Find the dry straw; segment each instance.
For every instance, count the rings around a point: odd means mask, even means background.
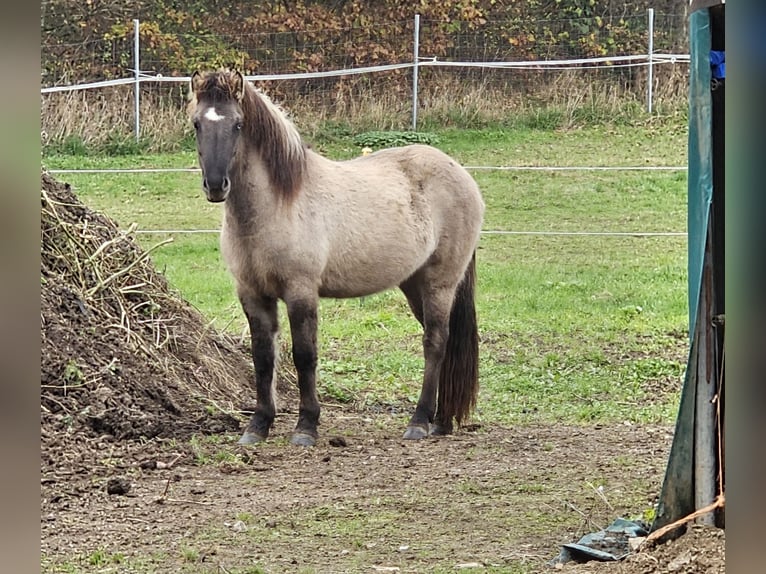
[[[41,179],[41,403],[43,422],[77,424],[120,438],[165,435],[176,436],[193,432],[220,429],[236,430],[237,421],[232,417],[249,398],[252,367],[247,352],[235,339],[212,328],[200,313],[171,289],[164,277],[153,268],[150,250],[142,250],[132,237],[132,229],[121,230],[115,222],[81,204],[69,187],[43,173]]]

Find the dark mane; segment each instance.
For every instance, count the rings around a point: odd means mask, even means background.
[[[275,192],[289,203],[296,197],[302,184],[306,167],[306,148],[296,128],[280,108],[248,81],[244,81],[244,92],[239,104],[244,114],[244,134],[259,152],[269,174],[270,180]],[[204,98],[214,103],[236,99],[239,86],[238,77],[232,71],[218,71],[207,73],[197,91],[197,99]]]
[[[302,183],[306,165],[306,149],[301,137],[292,123],[276,105],[264,94],[256,90],[250,83],[246,82],[241,106],[245,115],[245,132],[260,152],[269,173],[273,187],[289,202],[296,196]]]

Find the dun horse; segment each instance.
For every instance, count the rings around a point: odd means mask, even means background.
[[[237,71],[194,72],[190,107],[207,201],[225,203],[220,246],[250,328],[255,375],[256,408],[239,443],[252,443],[266,440],[276,415],[275,386],[276,339],[278,332],[277,300],[286,304],[300,395],[298,420],[290,442],[309,447],[316,443],[320,411],[316,388],[318,305],[320,297],[345,298],[369,295],[399,286],[423,329],[424,375],[419,400],[403,436],[406,440],[453,432],[453,421],[460,425],[475,406],[478,388],[478,339],[474,299],[476,250],[485,206],[474,179],[452,159],[432,146],[416,145],[388,149],[347,161],[332,161],[309,149],[285,114]]]

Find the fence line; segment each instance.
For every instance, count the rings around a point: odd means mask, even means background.
[[[647,84],[647,111],[651,114],[653,105],[653,70],[656,65],[689,62],[689,54],[670,54],[654,53],[654,9],[647,9],[648,46],[646,54],[589,58],[496,62],[460,62],[439,60],[435,57],[423,57],[419,54],[420,14],[415,14],[413,62],[315,72],[249,75],[245,78],[251,81],[263,81],[322,78],[354,75],[405,69],[412,69],[412,130],[417,129],[418,93],[418,70],[422,67],[431,67],[552,70],[635,67],[647,67],[649,80]],[[170,83],[189,82],[190,76],[164,76],[141,70],[139,20],[134,18],[133,58],[134,66],[132,77],[72,85],[41,88],[41,94],[68,92],[129,84],[134,84],[135,137],[138,142],[140,134],[140,85],[147,82]]]
[[[472,170],[525,171],[687,171],[687,166],[478,166],[464,165],[465,169]],[[47,169],[49,173],[68,174],[88,174],[111,173],[117,174],[146,173],[199,173],[201,168],[96,168],[86,169]]]
[[[609,237],[634,237],[638,238],[649,237],[687,237],[687,232],[630,232],[608,231],[600,232],[592,231],[528,231],[498,230],[482,230],[480,235],[507,235],[530,236],[577,236],[588,237],[592,236]],[[199,234],[220,234],[220,229],[136,229],[131,233],[140,234],[152,235]]]
[[[467,165],[463,168],[473,170],[490,170],[513,171],[686,171],[688,166],[473,166]]]
[[[667,237],[688,237],[686,232],[671,232],[619,231],[558,231],[514,230],[481,230],[480,235],[521,236],[545,236],[552,237],[556,236],[585,237],[613,237],[644,238]],[[149,235],[180,235],[203,234],[220,234],[221,229],[136,229],[131,233]]]
[[[568,236],[591,237],[632,237],[637,238],[660,237],[687,237],[687,232],[601,231],[546,231],[524,230],[482,230],[481,235],[530,236]],[[527,171],[629,171],[633,170],[642,171],[687,171],[687,166],[463,166],[470,170],[497,170],[506,171],[510,170]],[[200,168],[96,168],[92,169],[47,169],[50,174],[121,174],[164,173],[200,173]],[[143,229],[132,231],[136,234],[155,235],[219,234],[221,229]]]
[[[602,57],[565,60],[541,60],[498,62],[493,61],[477,62],[460,62],[440,60],[436,57],[420,57],[417,63],[406,63],[350,68],[320,72],[311,72],[245,75],[245,79],[252,81],[288,80],[299,79],[311,79],[363,74],[421,67],[448,67],[506,69],[547,69],[560,70],[573,68],[584,69],[600,68],[637,67],[645,66],[650,60],[647,55],[630,55],[628,56]],[[148,72],[140,72],[133,77],[62,86],[54,86],[41,89],[41,94],[74,91],[148,82],[161,83],[189,83],[191,76],[164,76],[160,74],[154,75]],[[689,63],[689,54],[654,54],[651,59],[652,65],[683,63]]]

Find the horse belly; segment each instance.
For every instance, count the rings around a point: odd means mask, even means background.
[[[320,295],[328,297],[353,297],[373,294],[399,285],[425,264],[436,248],[437,234],[430,208],[418,194],[414,195],[402,176],[393,171],[388,178],[389,188],[378,183],[368,183],[370,188],[387,190],[387,194],[363,194],[359,197],[347,196],[342,217],[333,217],[326,228],[329,240],[327,254],[321,278]]]
[[[393,278],[393,276],[383,277],[359,276],[346,277],[344,281],[340,282],[330,279],[325,281],[320,285],[319,292],[319,297],[330,298],[349,298],[366,296],[381,292],[399,285],[407,276],[400,278]]]
[[[344,298],[371,295],[397,286],[409,277],[423,265],[434,250],[429,241],[416,248],[412,245],[405,246],[400,243],[394,245],[378,244],[377,248],[369,250],[365,253],[346,253],[327,262],[320,284],[319,293],[321,297]]]

